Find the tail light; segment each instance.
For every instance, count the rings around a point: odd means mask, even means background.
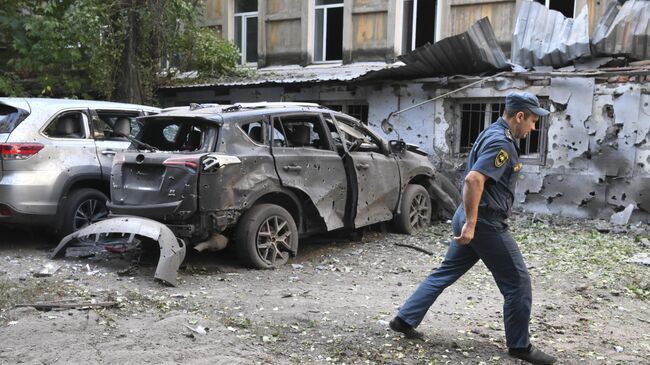
[[[24,160],[38,153],[44,146],[39,143],[4,143],[0,145],[0,158],[4,160]]]
[[[178,157],[174,158],[170,158],[166,159],[163,163],[163,165],[167,166],[178,167],[185,167],[190,169],[194,172],[196,172],[198,167],[198,161],[195,159],[191,159],[184,157]]]
[[[0,216],[11,216],[12,214],[12,213],[11,209],[7,206],[3,204],[0,204]]]

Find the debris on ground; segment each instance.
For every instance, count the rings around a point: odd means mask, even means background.
[[[47,262],[40,271],[34,273],[35,278],[36,277],[48,277],[53,275],[53,274],[62,266],[52,262]]]

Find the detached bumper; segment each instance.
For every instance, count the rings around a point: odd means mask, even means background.
[[[76,240],[82,239],[94,241],[96,245],[101,246],[103,237],[107,237],[110,234],[127,234],[131,242],[135,236],[140,236],[152,239],[158,242],[160,249],[160,256],[154,276],[155,278],[173,286],[177,286],[177,272],[186,255],[186,245],[184,241],[175,237],[171,230],[165,225],[159,222],[145,218],[137,217],[119,217],[105,220],[92,224],[63,238],[51,255],[51,258],[61,257],[69,245]]]

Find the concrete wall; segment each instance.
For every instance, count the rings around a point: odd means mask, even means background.
[[[431,154],[439,168],[458,181],[464,171],[465,157],[456,152],[454,145],[459,133],[459,117],[454,106],[466,98],[505,97],[510,91],[525,90],[550,99],[552,113],[549,120],[547,153],[545,163],[541,165],[527,164],[520,173],[516,193],[516,204],[529,211],[547,214],[559,214],[567,216],[607,218],[629,206],[633,206],[632,220],[650,222],[650,80],[641,77],[643,82],[630,82],[625,76],[604,82],[592,78],[568,77],[555,77],[536,80],[508,79],[504,78],[462,91],[451,96],[417,108],[390,120],[396,132],[408,142],[420,145]],[[400,110],[432,96],[431,88],[424,84],[397,87],[385,86],[369,95],[371,125],[381,131],[380,118],[384,118],[400,102]],[[450,90],[439,88],[434,94],[439,95]]]

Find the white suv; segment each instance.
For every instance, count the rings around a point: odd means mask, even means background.
[[[109,185],[113,155],[130,147],[129,137],[137,136],[141,126],[136,117],[158,113],[160,109],[139,105],[96,101],[28,98],[0,98],[0,224],[36,226],[47,226],[62,236],[103,218],[108,214],[105,205],[110,190]]]

